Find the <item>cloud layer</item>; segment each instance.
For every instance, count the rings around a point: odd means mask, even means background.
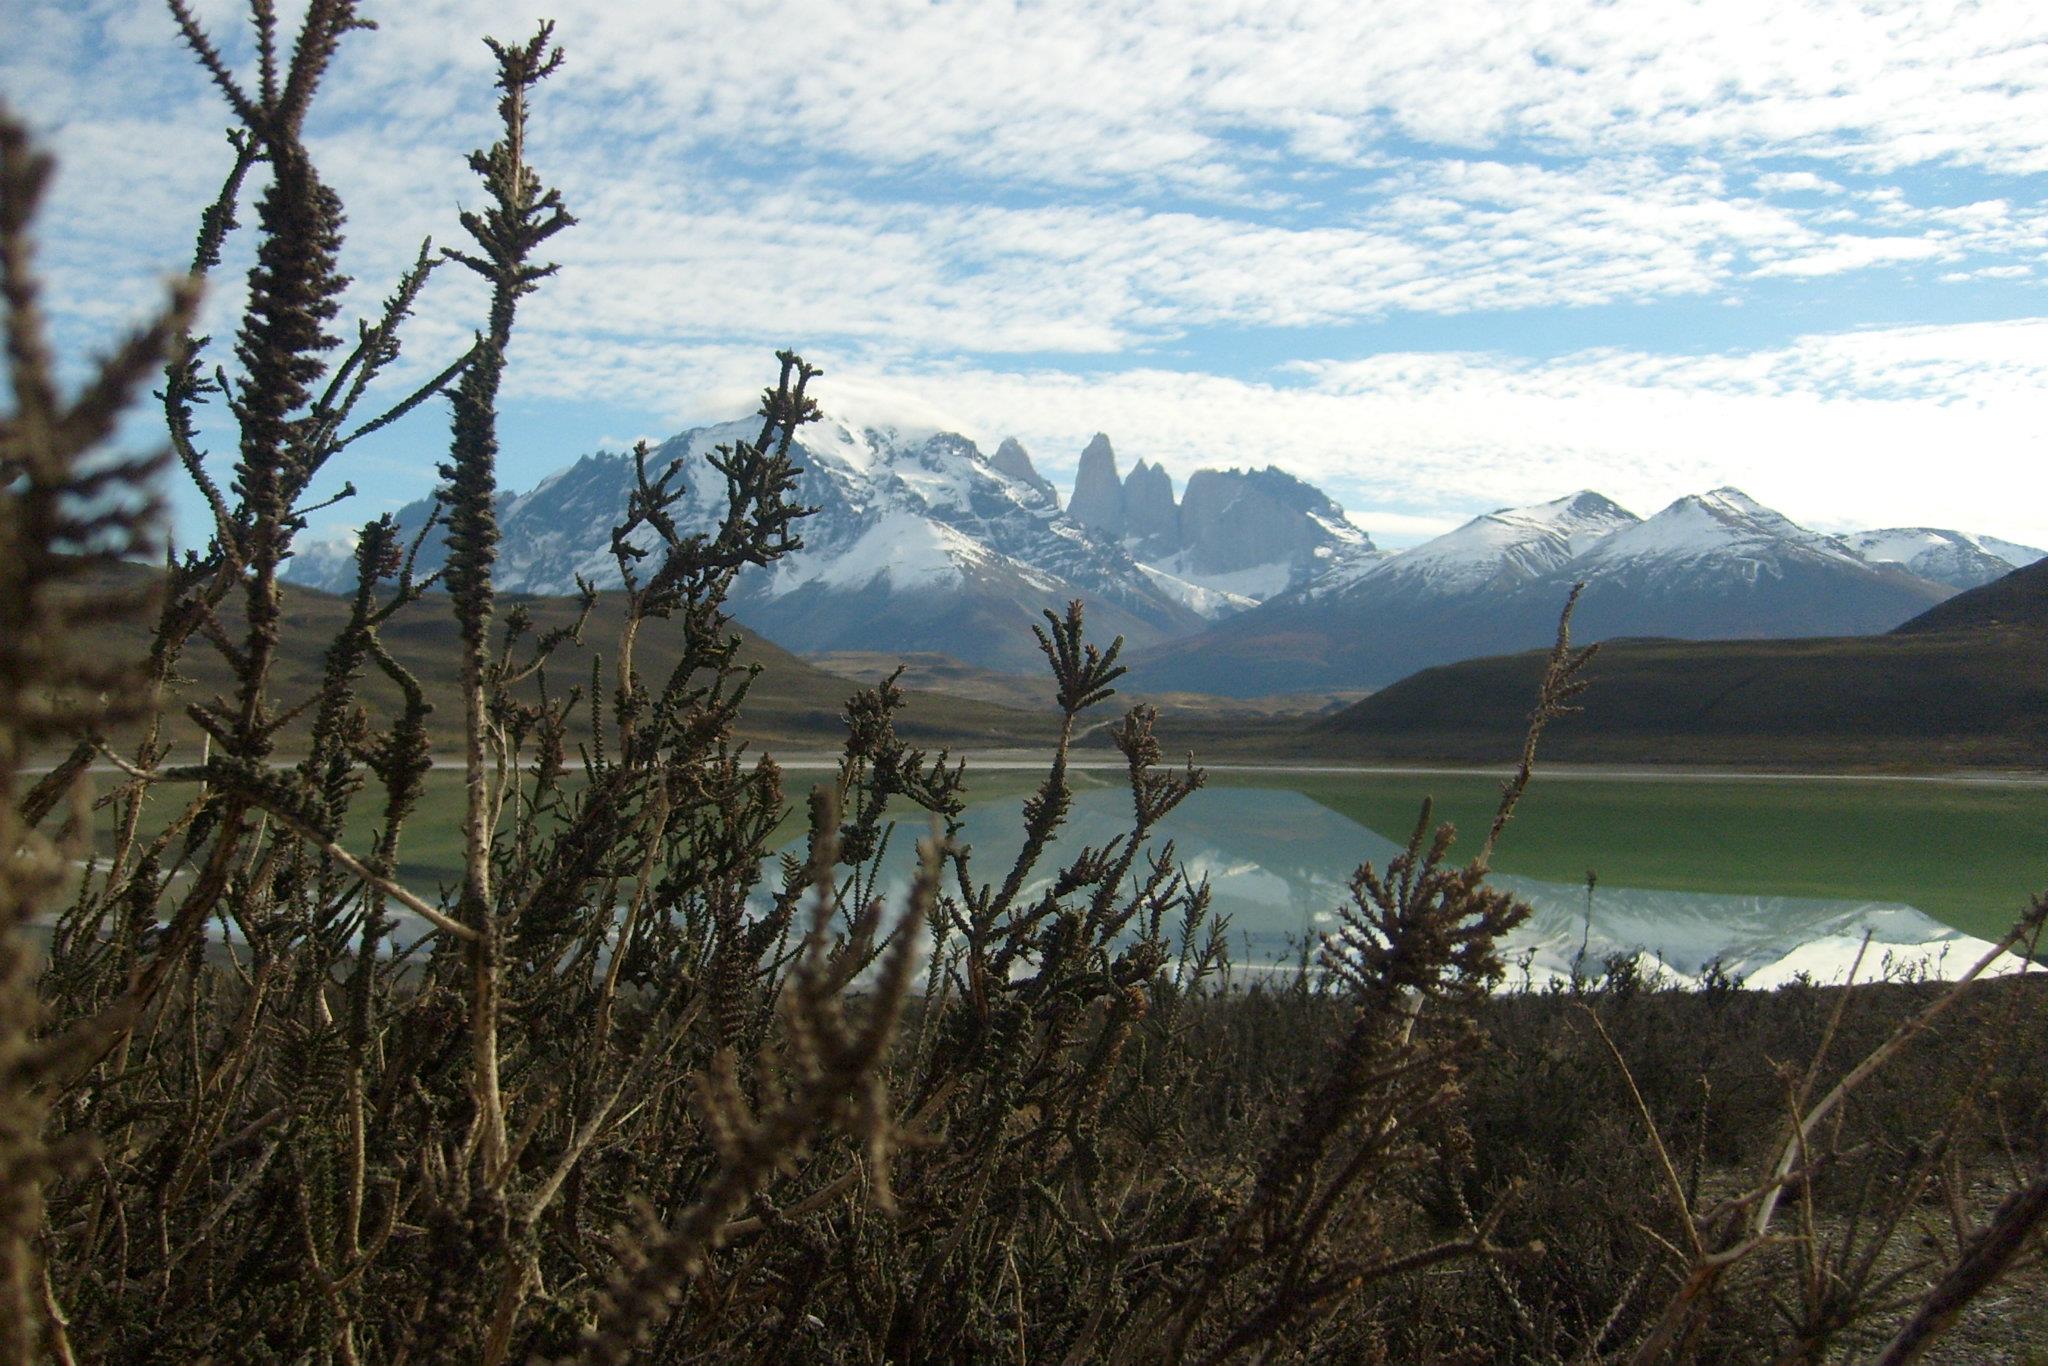
[[[1833,529],[1909,524],[1968,526],[2034,544],[2048,543],[2039,453],[2048,448],[2048,318],[2010,324],[1911,329],[1806,338],[1775,351],[1687,358],[1618,351],[1583,353],[1537,364],[1488,354],[1409,354],[1304,368],[1301,385],[1159,371],[1084,378],[1052,372],[962,372],[942,386],[958,426],[984,439],[1022,432],[1041,463],[1065,474],[1094,429],[1111,431],[1125,460],[1158,459],[1181,479],[1201,464],[1278,464],[1327,486],[1361,523],[1397,545],[1481,511],[1595,486],[1645,516],[1681,494],[1730,483],[1812,525]]]
[[[982,436],[1018,432],[1059,454],[1099,427],[1172,466],[1272,460],[1319,479],[1392,530],[1588,484],[1642,504],[1725,480],[1821,521],[1934,519],[2045,541],[2039,314],[2048,313],[2048,13],[2010,5],[1779,3],[1188,3],[637,5],[569,0],[549,6],[571,63],[543,95],[533,153],[584,221],[560,243],[564,271],[532,304],[510,389],[528,407],[614,405],[590,435],[708,412],[759,382],[752,356],[793,341],[824,357],[852,403],[949,411]],[[219,98],[176,46],[168,18],[125,0],[17,0],[0,90],[50,134],[65,162],[47,255],[63,341],[76,352],[141,311],[140,290],[187,255],[192,221],[226,163]],[[313,126],[322,163],[350,206],[354,307],[368,311],[424,236],[451,243],[457,204],[475,199],[461,157],[492,137],[484,32],[513,36],[531,21],[496,0],[364,4],[382,31],[349,38]],[[416,374],[461,344],[475,322],[476,292],[446,272],[411,340]],[[250,59],[235,0],[195,4],[236,62]],[[233,317],[235,259],[210,305],[217,330]]]

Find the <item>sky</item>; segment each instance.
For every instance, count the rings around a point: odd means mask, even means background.
[[[464,158],[496,136],[486,35],[520,39],[546,14],[568,60],[537,98],[529,157],[581,221],[552,244],[562,271],[526,303],[507,378],[502,480],[521,489],[582,454],[748,412],[786,345],[824,368],[814,395],[852,422],[959,430],[987,447],[1014,435],[1062,486],[1092,432],[1169,469],[1276,464],[1325,488],[1384,546],[1411,544],[1480,512],[1595,487],[1645,515],[1684,494],[1730,484],[1816,528],[1942,525],[2048,545],[2048,4],[1747,0],[1308,0],[968,3],[567,0],[363,0],[377,31],[349,34],[308,125],[318,165],[348,206],[349,313],[368,316],[424,240],[463,246],[456,213],[482,199]],[[107,348],[189,256],[195,221],[230,163],[226,108],[153,0],[0,0],[0,96],[42,134],[62,165],[41,236],[59,342],[73,359]],[[359,522],[431,491],[447,425],[438,403],[344,458],[359,494],[315,523]],[[481,294],[452,267],[433,280],[392,387],[438,370],[481,324]],[[192,7],[245,76],[255,59],[242,4],[193,0]],[[208,326],[228,337],[248,256],[231,254],[208,299]],[[178,494],[179,534],[199,531],[199,504]]]

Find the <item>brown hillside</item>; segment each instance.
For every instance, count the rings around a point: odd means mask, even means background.
[[[790,748],[833,750],[845,737],[839,718],[846,699],[862,684],[818,668],[747,630],[734,627],[744,641],[742,659],[764,667],[750,690],[741,729],[744,738]],[[383,627],[383,638],[399,661],[416,674],[436,708],[431,726],[437,743],[452,745],[460,724],[458,631],[444,596],[434,593]],[[899,732],[919,743],[986,746],[1042,744],[1055,733],[1049,717],[988,702],[931,692],[913,692],[899,723]],[[324,650],[346,620],[346,603],[336,595],[287,586],[281,658],[274,675],[276,695],[287,704],[318,689]],[[549,666],[549,688],[557,695],[581,684],[587,704],[593,662],[601,662],[608,701],[623,609],[621,594],[602,594],[579,644],[565,644]],[[231,677],[214,649],[195,640],[180,661],[179,701],[188,702],[223,692]],[[651,687],[665,682],[681,653],[677,626],[654,620],[643,626],[636,649],[639,672]],[[513,606],[526,606],[539,633],[572,623],[577,605],[570,598],[503,596],[499,601],[499,622]],[[146,634],[136,625],[107,627],[107,649],[140,657]],[[362,682],[374,710],[388,716],[399,700],[395,689],[378,674]],[[196,745],[198,733],[179,705],[167,717],[174,737]],[[576,722],[576,736],[589,733],[587,710]]]
[[[1553,727],[1544,747],[1550,758],[1591,762],[1720,763],[1770,767],[1832,766],[2039,765],[2048,754],[2048,632],[2004,627],[1855,638],[1722,642],[1630,640],[1608,642],[1588,668],[1584,710]],[[1543,651],[1468,661],[1416,673],[1309,730],[1309,739],[1345,756],[1493,761],[1515,751],[1545,661]]]
[[[2029,627],[2048,630],[2048,560],[2043,560],[1942,602],[1895,629],[1903,634],[2004,627]]]

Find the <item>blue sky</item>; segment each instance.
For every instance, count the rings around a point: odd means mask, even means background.
[[[769,351],[792,344],[826,367],[822,401],[851,420],[959,429],[985,444],[1015,434],[1061,483],[1094,430],[1181,477],[1202,465],[1277,463],[1323,485],[1384,543],[1398,546],[1487,509],[1595,486],[1645,514],[1684,493],[1730,483],[1816,527],[1942,524],[2048,545],[2048,6],[1989,4],[1423,2],[668,4],[565,0],[527,14],[519,0],[364,0],[381,30],[349,37],[311,128],[323,169],[349,205],[353,307],[369,311],[425,235],[456,244],[455,210],[478,199],[461,159],[493,136],[486,33],[515,38],[548,13],[569,60],[539,101],[533,156],[583,222],[559,241],[563,273],[531,302],[509,375],[504,478],[519,487],[588,450],[736,414],[770,374]],[[64,167],[44,238],[62,340],[77,354],[104,345],[188,249],[194,218],[227,164],[224,110],[152,0],[0,0],[0,93],[51,139]],[[359,520],[428,491],[446,421],[430,412],[367,451],[349,473],[364,492],[335,517]],[[479,316],[476,290],[446,271],[407,344],[414,374],[458,350]],[[251,56],[238,4],[194,4],[236,62]],[[239,275],[230,268],[209,303],[216,332],[229,331]]]

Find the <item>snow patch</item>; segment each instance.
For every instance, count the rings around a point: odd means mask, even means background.
[[[1247,610],[1257,605],[1259,599],[1241,594],[1223,591],[1140,562],[1136,567],[1156,586],[1207,620],[1215,620]],[[1240,571],[1240,575],[1256,571]]]
[[[2048,557],[2048,551],[2008,541],[1993,536],[1983,536],[1978,538],[1985,551],[2017,567],[2025,567]]]
[[[1206,573],[1193,570],[1186,564],[1192,552],[1182,551],[1151,564],[1138,566],[1149,574],[1164,574],[1190,586],[1200,588],[1228,599],[1242,600],[1247,607],[1284,592],[1292,580],[1294,571],[1289,562],[1284,560],[1223,573]]]
[[[1347,553],[1337,554],[1297,591],[1303,599],[1340,595],[1376,571],[1400,553],[1362,547]]]
[[[1848,565],[1864,565],[1864,561],[1839,540],[1810,531],[1734,489],[1724,488],[1679,499],[1653,517],[1618,531],[1592,547],[1583,558],[1604,568],[1635,560],[1682,562],[1717,557],[1762,562],[1790,549]]]
[[[1305,514],[1314,523],[1321,528],[1337,542],[1348,547],[1372,548],[1368,532],[1344,517],[1333,519],[1312,510]],[[1335,548],[1326,547],[1318,554],[1326,554]]]
[[[2043,558],[2044,552],[1993,538],[1944,528],[1904,527],[1847,533],[1842,540],[1872,563],[1896,565],[1909,572],[1959,588],[1974,587]]]
[[[886,513],[842,551],[823,561],[799,556],[778,563],[766,592],[775,598],[809,585],[855,590],[871,587],[879,580],[895,591],[946,586],[960,582],[964,568],[987,562],[990,552],[965,534],[905,509]]]

